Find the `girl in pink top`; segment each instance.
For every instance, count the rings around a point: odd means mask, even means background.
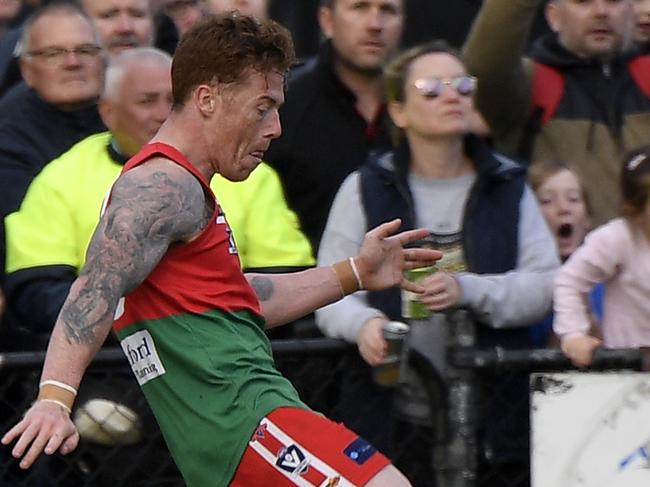
[[[621,173],[621,185],[623,201],[623,217],[611,221],[590,233],[581,247],[577,249],[558,272],[555,282],[554,303],[554,331],[561,339],[562,350],[575,365],[583,367],[591,363],[594,350],[602,345],[612,348],[650,346],[650,146],[645,146],[631,152],[625,158]],[[590,325],[589,312],[586,297],[597,282],[605,282],[604,314],[602,326],[603,340],[588,335]]]

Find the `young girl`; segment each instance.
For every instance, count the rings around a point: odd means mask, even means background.
[[[591,212],[588,198],[584,188],[577,174],[564,162],[557,160],[543,160],[533,163],[528,172],[528,180],[536,196],[548,225],[555,238],[561,260],[565,262],[582,243],[591,226]]]
[[[561,260],[565,262],[583,242],[586,235],[591,228],[591,211],[588,197],[579,177],[565,162],[557,160],[540,160],[531,165],[528,172],[528,181],[536,196],[548,226],[555,238]],[[538,325],[531,327],[532,342],[534,347],[559,346],[558,338],[552,333],[553,313],[549,313]],[[598,284],[590,294],[590,306],[595,316],[592,316],[593,327],[591,333],[599,336],[599,328],[598,323],[602,318],[603,284]]]
[[[554,331],[560,336],[562,349],[576,366],[588,366],[592,360],[594,350],[603,344],[600,339],[587,335],[590,323],[585,297],[598,282],[605,282],[604,314],[602,325],[604,346],[612,348],[638,347],[650,344],[650,281],[650,175],[650,146],[644,146],[631,152],[624,160],[621,175],[621,186],[623,201],[623,217],[615,219],[590,233],[581,247],[575,251],[556,276],[554,298]]]

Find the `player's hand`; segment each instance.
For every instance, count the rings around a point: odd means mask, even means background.
[[[461,295],[461,289],[459,284],[454,275],[444,272],[436,272],[424,278],[421,283],[424,288],[424,293],[418,298],[429,310],[434,312],[444,310],[454,306],[460,301]]]
[[[580,367],[587,367],[593,362],[593,355],[596,349],[603,345],[600,339],[590,336],[582,335],[580,336],[574,336],[563,339],[561,345],[562,350],[575,366]]]
[[[59,405],[48,401],[37,401],[27,412],[22,420],[3,436],[1,441],[4,446],[18,439],[12,451],[12,455],[16,458],[21,458],[20,467],[24,469],[29,468],[43,451],[49,456],[58,450],[61,454],[67,454],[75,449],[79,440],[79,435],[67,411]]]
[[[363,324],[357,335],[357,340],[359,351],[363,359],[371,366],[375,366],[383,362],[387,351],[387,344],[384,338],[382,328],[387,319],[382,317],[376,317],[368,320]]]
[[[430,249],[402,248],[407,244],[421,239],[427,236],[430,232],[425,229],[410,230],[391,235],[400,228],[401,220],[396,219],[378,226],[366,233],[359,254],[355,260],[364,288],[370,290],[379,290],[398,285],[408,290],[419,293],[425,291],[422,286],[406,280],[403,275],[404,270],[435,265],[433,264],[443,256],[440,251]]]

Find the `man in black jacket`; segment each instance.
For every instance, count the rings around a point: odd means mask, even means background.
[[[281,112],[283,135],[273,142],[267,154],[267,162],[278,171],[290,206],[299,216],[302,229],[311,241],[313,249],[317,250],[333,198],[343,179],[364,162],[370,150],[389,143],[387,132],[381,73],[384,64],[398,47],[404,21],[403,0],[371,0],[361,3],[361,8],[352,0],[322,0],[319,12],[319,22],[326,41],[322,46],[318,56],[295,70],[289,83],[287,100]]]

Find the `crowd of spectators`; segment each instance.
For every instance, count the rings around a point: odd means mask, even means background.
[[[432,236],[423,243],[448,253],[437,272],[424,281],[427,290],[422,300],[434,320],[444,320],[449,310],[468,308],[477,324],[479,346],[530,348],[560,344],[553,330],[553,291],[556,274],[556,326],[564,351],[579,366],[589,365],[594,348],[603,346],[600,319],[606,320],[604,346],[649,346],[650,340],[639,328],[627,339],[612,331],[621,313],[638,326],[647,312],[639,267],[601,258],[609,246],[635,245],[626,256],[646,260],[648,227],[647,149],[633,151],[650,142],[650,0],[442,0],[330,0],[291,2],[259,0],[117,0],[41,1],[0,0],[0,333],[3,349],[41,347],[80,268],[105,195],[126,161],[154,135],[171,109],[170,62],[178,38],[205,16],[233,9],[248,15],[277,18],[294,32],[300,60],[289,76],[285,103],[280,112],[283,130],[249,180],[235,184],[215,175],[211,185],[230,222],[243,269],[272,272],[334,262],[356,254],[366,230],[390,218],[402,217],[402,228],[427,227]],[[340,384],[339,418],[391,455],[393,435],[382,419],[395,400],[395,391],[373,384],[371,369],[384,359],[387,345],[380,330],[387,320],[408,321],[397,290],[381,294],[357,293],[319,311],[311,333],[340,338],[359,346],[357,366]],[[426,327],[412,329],[411,343],[436,364],[438,349],[427,349]],[[26,332],[35,334],[34,342],[7,342]],[[362,411],[354,406],[362,394],[372,406]],[[587,250],[578,250],[591,230]]]

